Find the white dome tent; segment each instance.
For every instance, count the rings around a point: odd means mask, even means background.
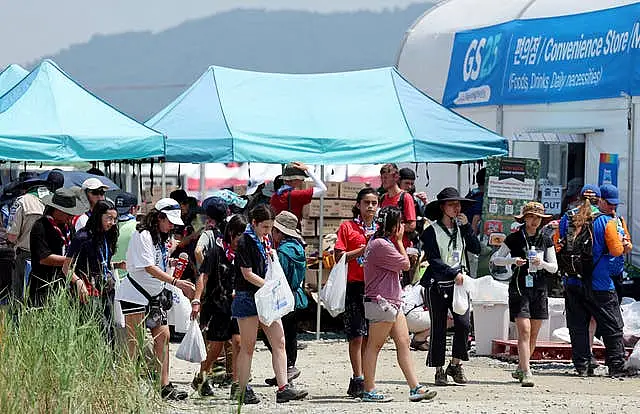
[[[490,89],[484,101],[467,102],[451,100],[450,86],[459,70],[461,78],[468,62],[468,55],[462,65],[453,63],[459,52],[455,49],[457,36],[483,31],[487,33],[507,27],[515,33],[523,26],[542,25],[538,33],[544,40],[556,35],[553,31],[545,32],[543,24],[553,20],[557,22],[561,19],[550,19],[533,22],[529,20],[574,15],[625,6],[633,7],[633,13],[624,13],[624,28],[631,36],[629,43],[633,43],[632,25],[639,23],[637,1],[621,0],[444,0],[429,10],[407,31],[397,59],[398,70],[411,82],[430,96],[468,118],[510,139],[510,155],[542,159],[541,178],[548,178],[550,183],[566,187],[582,179],[587,183],[597,183],[601,154],[617,154],[619,162],[618,185],[623,203],[617,210],[627,218],[634,240],[640,239],[640,199],[633,200],[632,194],[640,194],[640,183],[633,180],[634,165],[640,171],[640,99],[623,91],[587,100],[569,98],[570,91],[563,98],[566,88],[548,99],[544,96],[536,101],[522,102],[510,98],[504,93],[507,70],[515,65],[508,60],[515,59],[515,41],[521,39],[514,36],[498,43],[505,73],[500,72],[502,91],[494,87]],[[588,25],[581,32],[579,28],[571,35],[579,41],[593,35]],[[630,66],[624,80],[630,83],[639,77]],[[633,264],[640,265],[640,249],[638,244],[633,253]],[[613,56],[598,69],[603,72],[613,60]],[[529,68],[532,73],[539,69],[538,60]],[[463,93],[479,89],[470,88],[457,94],[459,100]],[[573,18],[587,20],[589,16],[575,16]],[[629,50],[639,46],[634,44]]]

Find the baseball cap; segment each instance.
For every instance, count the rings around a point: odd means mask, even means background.
[[[403,168],[399,170],[399,179],[402,180],[415,180],[416,178],[415,172],[409,168]]]
[[[85,180],[82,184],[82,190],[94,190],[101,189],[108,190],[109,186],[103,183],[97,178],[92,177]]]
[[[203,201],[203,207],[208,217],[214,220],[218,223],[222,223],[226,218],[228,214],[228,206],[226,202],[222,198],[218,197],[210,197]]]
[[[177,190],[172,191],[169,196],[173,199],[179,203],[183,203],[188,197],[188,195],[185,190],[181,189],[177,189]]]
[[[589,184],[585,184],[582,188],[580,192],[580,195],[584,197],[595,197],[599,198],[601,197],[601,193],[600,188],[599,188],[595,185]]]
[[[616,205],[620,204],[619,196],[619,192],[617,187],[611,184],[605,184],[600,187],[601,198],[607,201],[609,204]]]
[[[265,183],[265,179],[249,179],[247,184],[246,195],[251,195],[255,193],[259,186]]]
[[[137,205],[137,197],[129,192],[120,191],[113,195],[112,194],[114,204],[119,215],[124,215],[130,212],[130,208]]]
[[[182,226],[184,223],[181,218],[181,211],[180,204],[175,200],[171,198],[162,198],[155,204],[154,208],[159,211],[165,214],[170,222],[176,225]]]

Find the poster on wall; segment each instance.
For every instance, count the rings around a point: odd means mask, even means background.
[[[598,182],[599,187],[604,184],[612,184],[617,187],[618,179],[618,173],[619,163],[618,154],[604,153],[600,153],[599,167]]]
[[[540,161],[535,159],[499,157],[492,157],[487,160],[486,166],[487,180],[487,188],[483,204],[483,234],[488,237],[488,244],[492,246],[499,246],[510,231],[515,221],[513,216],[520,213],[525,204],[537,198],[537,185],[540,168]]]
[[[563,192],[562,186],[541,186],[541,202],[545,209],[545,213],[548,214],[559,215],[562,211],[561,207],[562,203],[562,196]]]

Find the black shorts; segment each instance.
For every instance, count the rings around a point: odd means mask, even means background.
[[[205,331],[205,339],[208,341],[224,342],[231,339],[232,335],[236,335],[239,334],[239,327],[236,319],[232,318],[230,313],[213,312],[206,326],[202,327]]]
[[[523,290],[521,295],[510,292],[509,299],[510,320],[514,323],[516,318],[524,318],[540,320],[545,320],[549,318],[548,311],[548,304],[547,289],[538,289],[528,288]]]
[[[124,316],[131,314],[144,313],[145,326],[150,329],[153,329],[157,327],[167,325],[168,323],[167,312],[159,307],[151,307],[148,305],[142,305],[125,301],[120,301],[122,312]]]
[[[366,337],[368,334],[368,322],[365,317],[364,306],[364,282],[347,282],[345,305],[345,311],[343,315],[346,336],[349,341],[355,338],[362,337]]]

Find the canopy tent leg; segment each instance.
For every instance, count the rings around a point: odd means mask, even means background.
[[[162,161],[161,162],[161,190],[162,198],[166,198],[167,196],[167,192],[166,171],[166,162]]]
[[[461,193],[461,189],[462,173],[462,163],[458,162],[457,165],[457,188],[459,193]]]
[[[206,163],[201,163],[200,166],[200,178],[199,187],[200,197],[200,201],[203,201],[205,197],[206,191]]]
[[[323,270],[323,236],[324,214],[324,192],[320,197],[320,211],[318,235],[319,235],[319,264],[317,276],[318,302],[317,300],[316,328],[316,340],[320,340],[321,311],[321,302],[320,295],[321,285]],[[321,174],[320,172],[321,179],[324,183],[324,165],[321,165]]]
[[[127,192],[132,193],[133,191],[132,181],[133,173],[133,166],[127,162],[126,167],[125,190]],[[138,198],[140,198],[139,195]]]

